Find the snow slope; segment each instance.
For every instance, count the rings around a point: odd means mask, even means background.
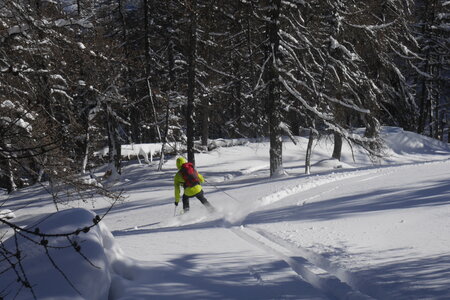
[[[175,159],[169,159],[163,172],[156,171],[156,164],[145,165],[130,162],[116,188],[126,190],[127,201],[116,206],[99,225],[86,233],[80,233],[76,240],[87,260],[74,250],[69,241],[59,238],[49,239],[49,244],[70,247],[48,250],[59,269],[53,266],[48,255],[29,241],[19,238],[18,242],[25,256],[23,267],[38,299],[355,299],[448,299],[450,295],[450,181],[450,149],[448,145],[396,128],[384,128],[387,158],[372,162],[362,150],[344,146],[342,163],[329,159],[333,144],[326,138],[315,145],[312,172],[309,176],[302,174],[306,140],[300,136],[298,146],[286,141],[284,145],[284,165],[289,176],[268,180],[268,143],[258,143],[219,149],[196,156],[197,166],[208,182],[204,187],[207,198],[218,210],[210,215],[198,200],[192,198],[190,213],[174,216],[172,179],[175,172]],[[96,215],[106,212],[109,203],[95,202],[71,202],[65,211],[54,214],[54,206],[45,193],[36,186],[8,196],[2,196],[2,210],[10,209],[16,217],[10,220],[34,230],[37,225],[42,232],[65,232],[89,226]],[[17,292],[17,272],[0,273],[0,295],[12,300]],[[32,299],[30,292],[23,288],[16,299]],[[14,253],[17,242],[12,238],[5,242]],[[4,260],[0,266],[1,271],[6,267]]]

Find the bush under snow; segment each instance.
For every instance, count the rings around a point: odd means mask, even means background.
[[[20,250],[21,256],[21,266],[17,262],[17,257],[9,254],[9,262],[4,259],[0,265],[0,270],[10,269],[5,273],[0,275],[0,290],[8,298],[13,299],[16,293],[20,291],[15,299],[33,299],[33,292],[36,299],[71,299],[86,299],[107,300],[113,275],[111,266],[113,262],[122,256],[122,252],[115,244],[113,236],[101,221],[97,226],[92,227],[87,233],[82,231],[77,235],[70,236],[71,242],[65,236],[45,238],[48,242],[47,248],[40,244],[43,238],[35,235],[21,232],[17,235],[17,244],[14,236],[9,238],[5,243],[6,248],[16,253]],[[96,214],[84,209],[79,208],[62,211],[45,217],[34,226],[29,226],[28,230],[35,231],[38,227],[40,232],[51,234],[60,234],[69,233],[92,225]],[[81,248],[80,253],[76,251],[72,245],[75,240]],[[21,287],[24,280],[31,284],[32,289]],[[10,268],[12,262],[15,268]]]

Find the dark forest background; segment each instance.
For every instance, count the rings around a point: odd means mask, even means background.
[[[109,146],[110,172],[121,172],[120,144],[162,143],[166,152],[172,151],[174,141],[186,144],[189,161],[195,161],[195,152],[207,150],[208,140],[218,138],[270,138],[270,175],[282,174],[282,136],[308,135],[309,141],[306,162],[307,170],[314,140],[325,135],[334,137],[335,147],[330,156],[340,160],[340,149],[344,141],[364,147],[371,156],[381,156],[383,147],[379,134],[380,125],[397,126],[450,143],[449,66],[449,1],[440,0],[363,0],[260,0],[60,0],[0,0],[0,187],[12,192],[19,187],[47,180],[68,180],[104,162],[93,156],[94,151]],[[365,128],[364,134],[354,134],[356,128]]]

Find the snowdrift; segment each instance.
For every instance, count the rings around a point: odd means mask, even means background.
[[[86,299],[107,300],[113,274],[112,266],[113,262],[122,257],[122,250],[115,244],[113,236],[101,221],[97,226],[92,227],[87,233],[81,231],[79,234],[68,238],[63,236],[44,238],[22,232],[17,235],[17,241],[14,236],[5,241],[5,247],[11,251],[7,261],[3,260],[0,266],[0,270],[10,269],[8,271],[0,275],[0,290],[9,299],[13,299],[18,291],[17,299],[33,299],[33,292],[36,299],[71,299]],[[62,234],[72,232],[92,225],[96,214],[84,209],[79,208],[62,211],[45,217],[35,224],[26,229],[34,231],[39,227],[39,231],[48,234]],[[30,282],[32,290],[21,287],[23,282]],[[71,244],[75,242],[81,247],[78,253]],[[15,254],[23,253],[20,265]],[[47,247],[42,246],[43,241],[48,240]],[[10,268],[13,263],[15,268]]]
[[[448,155],[450,149],[450,145],[435,139],[412,132],[406,131],[401,128],[395,127],[386,127],[382,127],[381,135],[386,144],[387,149],[387,154],[390,156],[413,156],[430,154],[431,155]]]

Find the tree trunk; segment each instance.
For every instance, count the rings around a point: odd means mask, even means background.
[[[147,81],[147,85],[150,102],[151,102],[152,112],[154,119],[156,132],[158,139],[159,142],[162,142],[162,139],[160,127],[158,123],[158,118],[154,101],[152,87],[151,89],[150,80],[148,76]]]
[[[77,10],[78,16],[81,16],[81,1],[79,0],[77,0]]]
[[[310,128],[309,138],[307,148],[305,160],[305,174],[309,175],[310,174],[311,164],[312,149],[314,138],[314,129],[312,128]]]
[[[162,142],[161,150],[159,168],[158,166],[158,171],[161,171],[164,163],[165,153],[165,147],[168,141],[169,125],[170,105],[170,98],[171,97],[167,96],[166,110],[165,123],[165,127],[164,136]]]
[[[11,193],[17,190],[17,187],[14,180],[14,176],[13,167],[11,163],[11,155],[7,153],[7,151],[4,152],[6,153],[0,152],[0,162],[3,161],[6,163],[4,165],[5,169],[2,173],[0,169],[0,174],[3,173],[3,178],[5,179],[1,180],[5,183],[7,190],[8,193]],[[1,141],[1,145],[0,149],[4,149],[6,150],[10,147],[6,146],[11,143],[8,139],[7,141]]]
[[[365,118],[365,122],[366,128],[365,133],[365,137],[377,140],[379,136],[380,125],[378,120],[372,116],[368,114]],[[370,142],[369,145],[370,149],[374,151],[374,152],[378,152],[379,151],[381,146],[378,142],[374,141],[375,142]]]
[[[332,158],[336,159],[340,161],[341,159],[341,155],[342,151],[343,141],[342,137],[339,133],[335,132],[334,135],[334,147],[333,151]]]
[[[86,173],[87,163],[88,165],[89,149],[89,133],[90,132],[86,131],[84,144],[83,155],[82,168],[81,173],[84,174]],[[88,125],[87,127],[89,127]]]
[[[268,52],[269,50],[270,61],[267,67],[267,75],[266,79],[268,83],[268,87],[267,104],[269,124],[270,144],[270,176],[280,175],[284,173],[282,159],[282,140],[280,124],[281,120],[280,103],[280,91],[277,67],[277,62],[279,58],[279,44],[280,40],[279,33],[279,19],[281,4],[281,0],[269,0],[269,17],[270,19],[267,30],[269,39]]]
[[[202,146],[206,149],[204,150],[208,150],[209,127],[209,98],[205,97],[203,101],[202,110]]]
[[[45,174],[45,167],[43,167],[47,164],[48,156],[46,155],[44,155],[42,159],[42,161],[39,167],[38,176],[36,181],[38,182],[42,182],[43,178]]]
[[[120,139],[117,129],[118,125],[113,115],[111,105],[106,103],[107,125],[108,134],[109,156],[109,160],[111,167],[115,167],[111,171],[113,176],[115,172],[121,175],[121,146]]]
[[[447,143],[449,143],[450,145],[450,125],[447,125]]]
[[[8,182],[8,186],[7,190],[9,194],[17,190],[17,187],[15,183],[14,178],[12,166],[11,161],[10,159],[7,159],[7,170]]]
[[[150,63],[150,43],[149,38],[150,34],[149,29],[149,5],[148,0],[144,0],[143,2],[144,10],[144,31],[145,37],[144,41],[145,61],[145,67],[146,75],[147,79],[149,77]]]
[[[196,17],[197,0],[191,0],[191,21],[189,29],[189,45],[188,68],[188,88],[186,116],[187,134],[187,147],[188,161],[195,165],[194,142],[195,130],[194,132],[195,121],[194,123],[195,95],[195,88],[196,74],[195,70],[196,64],[196,53],[197,35],[196,37],[197,23]]]
[[[174,56],[173,47],[174,45],[172,41],[170,36],[168,36],[167,39],[168,58],[169,80],[169,90],[167,94],[166,101],[167,99],[166,106],[165,127],[164,131],[163,142],[161,149],[160,161],[158,171],[161,171],[164,163],[165,151],[166,144],[168,143],[169,125],[170,110],[171,96],[172,92],[174,89],[175,76],[174,69]],[[170,28],[172,25],[171,18],[170,20]]]

